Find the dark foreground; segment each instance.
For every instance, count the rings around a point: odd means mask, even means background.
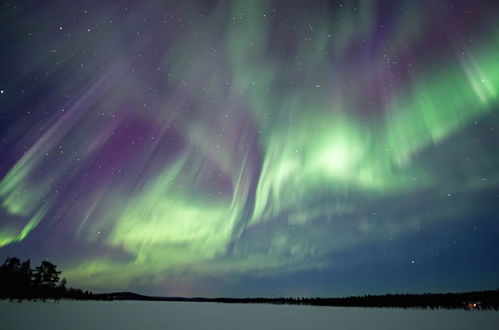
[[[343,308],[335,307],[245,304],[228,304],[181,302],[118,301],[113,302],[95,301],[70,301],[66,300],[58,303],[27,302],[23,303],[0,301],[0,329],[5,330],[28,330],[39,329],[62,330],[97,330],[101,329],[112,330],[130,330],[134,329],[161,330],[169,329],[182,330],[222,330],[226,329],[235,330],[277,330],[281,329],[290,330],[318,329],[357,330],[369,329],[374,330],[468,330],[472,329],[489,330],[499,330],[499,313],[494,311],[436,310],[375,308]]]

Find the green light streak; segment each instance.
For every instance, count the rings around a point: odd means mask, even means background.
[[[319,15],[310,23],[296,24],[296,46],[273,58],[271,10],[263,1],[235,1],[228,22],[228,29],[220,43],[223,66],[216,69],[217,59],[196,42],[211,38],[211,29],[217,21],[211,17],[200,36],[184,37],[171,53],[165,54],[164,66],[175,68],[168,78],[168,87],[176,90],[170,103],[161,99],[158,113],[134,109],[130,111],[150,126],[153,142],[129,157],[136,166],[123,178],[98,177],[95,190],[61,209],[75,218],[74,238],[123,252],[130,258],[123,262],[111,261],[105,256],[86,260],[81,266],[69,268],[68,277],[93,285],[115,279],[120,285],[151,272],[166,274],[187,271],[208,273],[279,269],[293,270],[324,266],[321,257],[336,249],[353,246],[357,243],[409,232],[428,219],[420,215],[405,215],[405,220],[394,224],[393,218],[403,218],[400,210],[409,207],[411,203],[390,207],[382,220],[364,220],[371,206],[391,202],[398,196],[406,197],[426,190],[437,191],[444,185],[460,192],[475,191],[499,183],[498,175],[489,176],[487,182],[476,181],[481,172],[468,170],[460,182],[451,184],[419,156],[461,134],[461,130],[497,109],[499,93],[499,39],[477,41],[472,49],[438,56],[409,74],[406,80],[386,79],[392,89],[380,91],[383,101],[369,109],[355,109],[358,99],[368,99],[371,86],[355,85],[356,80],[377,83],[377,77],[390,75],[385,57],[404,57],[405,45],[420,42],[428,31],[423,28],[426,19],[419,10],[404,24],[386,34],[399,48],[385,41],[363,60],[349,58],[351,50],[370,36],[376,22],[375,5],[370,1],[361,2],[355,11],[350,5],[331,16]],[[89,168],[99,161],[99,153],[120,124],[102,123],[102,114],[110,108],[120,115],[122,104],[94,104],[80,114],[67,114],[30,147],[0,182],[1,208],[9,219],[0,223],[0,247],[24,240],[37,226],[60,197],[55,193],[73,167],[74,156],[60,155],[45,176],[39,175],[48,153],[56,151],[59,144],[67,140]],[[264,224],[282,224],[300,227],[300,236],[287,231],[265,236]],[[457,213],[444,200],[434,212],[434,219],[449,219]],[[335,230],[329,238],[320,225],[342,219],[352,222]],[[169,134],[179,141],[179,150],[160,150]],[[213,177],[223,177],[226,190],[217,194]],[[253,234],[261,242],[245,245],[244,239]],[[202,106],[190,113],[189,97]],[[432,155],[434,163],[449,155]],[[169,157],[154,159],[162,152]],[[94,138],[86,140],[89,130]],[[488,168],[494,169],[494,158]]]

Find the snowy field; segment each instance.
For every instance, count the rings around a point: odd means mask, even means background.
[[[25,302],[21,303],[13,303],[6,301],[0,301],[0,329],[4,330],[17,329],[48,329],[52,330],[91,329],[187,329],[191,330],[200,329],[206,330],[217,329],[287,329],[381,329],[385,330],[394,329],[423,329],[427,330],[460,329],[499,329],[499,312],[489,311],[435,310],[372,309],[275,305],[239,305],[208,303],[176,302],[95,302],[69,301],[58,303]]]

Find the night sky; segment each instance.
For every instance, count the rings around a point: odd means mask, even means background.
[[[196,296],[336,296],[372,293],[477,290],[499,288],[499,1],[288,1],[209,1],[203,0],[151,1],[56,1],[1,1],[0,10],[0,257],[31,258],[34,265],[45,258],[58,265],[71,286],[96,291],[129,290],[145,294]]]

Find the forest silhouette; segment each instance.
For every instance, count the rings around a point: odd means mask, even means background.
[[[82,291],[81,289],[67,288],[67,283],[66,279],[60,280],[61,271],[57,271],[57,266],[48,261],[42,261],[40,265],[32,269],[31,264],[29,259],[22,262],[20,259],[13,257],[8,257],[0,268],[0,299],[4,299],[17,300],[21,301],[25,299],[30,300],[43,300],[50,299],[59,300],[63,298],[74,299],[91,299],[92,293],[88,291]]]

